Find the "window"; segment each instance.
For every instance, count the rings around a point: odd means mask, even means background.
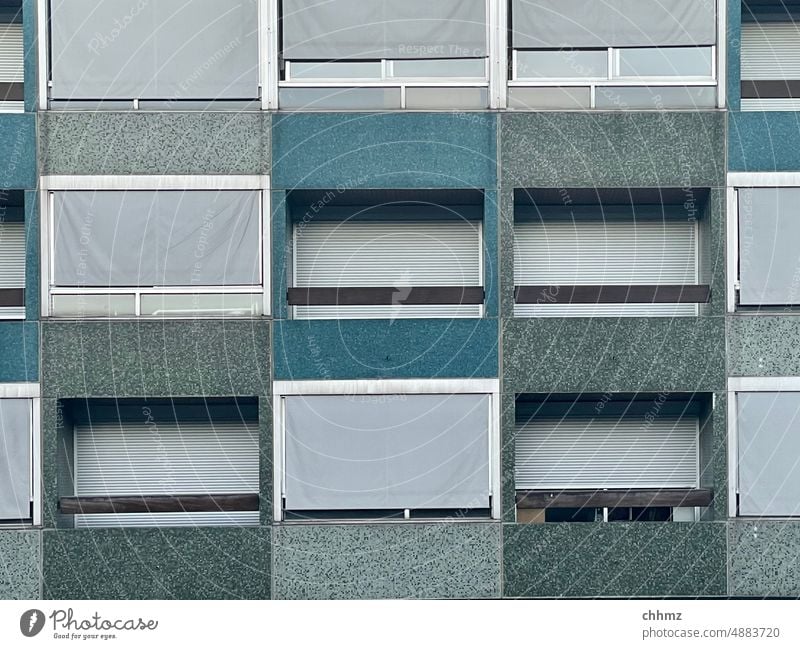
[[[734,186],[729,189],[729,275],[731,282],[729,289],[729,311],[795,309],[800,303],[800,254],[793,243],[800,234],[800,214],[796,205],[800,196],[800,177],[796,174],[730,174],[729,181]],[[794,187],[785,183],[798,183]]]
[[[281,21],[282,34],[279,106],[285,109],[319,110],[410,109],[480,109],[489,107],[488,85],[487,0],[438,0],[432,3],[421,0],[326,0],[283,0]]]
[[[584,0],[511,0],[511,74],[508,93],[508,106],[513,109],[563,109],[688,108],[714,107],[717,103],[717,66],[716,61],[717,23],[714,2],[697,2],[693,0],[608,0],[604,2]]]
[[[768,2],[756,2],[744,0],[742,4],[741,45],[741,110],[797,110],[800,106],[800,29],[797,22],[800,16],[797,6],[782,1]]]
[[[0,9],[0,112],[24,112],[24,53],[22,11],[22,1],[4,2]]]
[[[682,394],[607,394],[601,395],[518,395],[516,403],[515,480],[520,518],[529,522],[666,521],[695,520],[694,507],[705,507],[711,503],[711,493],[703,478],[710,461],[710,426],[708,422],[710,399]]]
[[[800,383],[796,377],[784,378],[729,378],[729,425],[731,429],[731,477],[730,516],[800,517],[800,463],[798,463],[800,435]]]
[[[47,308],[44,314],[59,317],[251,317],[263,314],[268,307],[265,250],[268,191],[264,177],[173,177],[43,178],[43,202],[47,207],[43,272]]]
[[[74,527],[194,526],[199,525],[229,526],[257,525],[259,520],[259,432],[256,399],[162,400],[99,400],[64,401],[62,407],[67,432],[62,444],[74,454],[61,460],[73,468],[71,484],[66,478],[59,486],[60,514],[73,516]]]
[[[288,295],[295,319],[354,318],[481,317],[484,303],[482,238],[483,194],[478,191],[398,191],[389,192],[373,191],[353,191],[337,195],[335,191],[292,192],[288,198],[293,234],[293,281]]]
[[[498,446],[497,382],[476,380],[440,381],[434,380],[392,381],[275,382],[276,432],[276,520],[331,518],[437,518],[445,516],[499,517],[497,470],[492,467]]]
[[[51,107],[88,108],[134,108],[179,109],[213,105],[214,109],[260,107],[259,38],[259,3],[253,0],[160,0],[156,2],[120,3],[113,0],[50,0],[50,39],[49,99]]]
[[[25,310],[26,246],[24,212],[24,191],[11,190],[0,191],[0,320],[24,319],[26,314]]]
[[[38,384],[1,384],[0,389],[0,527],[40,523],[39,486],[39,395]]]
[[[535,189],[515,191],[515,317],[693,316],[698,314],[698,305],[710,300],[709,286],[699,283],[700,273],[697,217],[707,196],[707,190],[662,188],[621,190],[605,189]]]

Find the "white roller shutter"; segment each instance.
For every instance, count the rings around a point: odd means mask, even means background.
[[[764,23],[743,23],[741,34],[741,80],[800,80],[800,25],[792,22],[766,22]],[[793,98],[773,99],[746,99],[741,100],[742,110],[800,110],[800,99]]]
[[[696,222],[681,220],[642,221],[552,221],[519,222],[515,224],[515,284],[557,286],[590,285],[696,284],[697,278]],[[698,314],[695,304],[578,304],[515,304],[515,317],[610,316],[689,316]]]
[[[248,425],[241,422],[188,422],[177,424],[126,423],[122,427],[117,423],[75,426],[75,492],[77,496],[222,494],[241,493],[259,493],[259,433],[257,424]],[[113,514],[75,515],[75,527],[125,526],[258,525],[259,512],[210,512],[206,513]]]
[[[387,287],[430,286],[481,286],[481,246],[480,223],[465,221],[415,222],[394,222],[338,221],[303,224],[295,228],[295,259],[294,286],[299,287]],[[299,319],[346,318],[481,317],[481,305],[406,305],[398,304],[389,306],[328,306],[294,307],[294,317]],[[402,292],[398,292],[398,300],[403,300]]]
[[[643,417],[631,419],[576,417],[552,418],[542,417],[518,426],[516,436],[516,489],[660,488],[690,488],[698,485],[698,419],[694,417],[658,417],[649,424]]]
[[[7,83],[24,83],[24,51],[22,23],[9,23],[0,25],[0,82]],[[24,107],[24,101],[0,101],[0,111],[22,111]]]
[[[25,278],[26,258],[25,251],[25,227],[23,222],[0,222],[0,288],[25,288]],[[25,306],[17,307],[0,307],[0,318],[25,318]]]

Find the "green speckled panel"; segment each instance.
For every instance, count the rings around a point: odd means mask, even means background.
[[[270,323],[264,319],[252,320],[217,320],[96,322],[43,322],[43,395],[62,398],[89,395],[97,397],[162,395],[173,396],[256,396],[270,393]]]
[[[471,524],[467,523],[411,524],[399,523],[378,525],[282,525],[274,528],[274,597],[282,599],[478,598],[498,598],[500,589],[500,525],[495,523]]]
[[[718,187],[724,185],[725,163],[724,147],[725,143],[724,113],[720,112],[540,112],[503,114],[501,118],[502,186],[507,187],[616,187],[695,186]]]
[[[789,376],[800,375],[800,316],[783,315],[778,317],[762,314],[750,316],[732,316],[727,319],[728,349],[728,372],[730,376]]]
[[[712,391],[725,389],[725,353],[724,322],[722,317],[701,317],[697,318],[563,318],[514,319],[503,321],[503,357],[504,389],[516,392],[572,392],[639,391]]]
[[[39,565],[40,561],[40,532],[35,530],[26,531],[20,530],[0,530],[0,600],[13,599],[38,599],[40,595]]]
[[[504,525],[504,597],[604,597],[721,596],[726,593],[726,554],[725,523],[599,523]]]
[[[267,174],[270,167],[270,114],[254,112],[99,112],[52,112],[40,114],[40,156],[42,172],[46,174]]]
[[[785,597],[800,598],[800,521],[735,521],[728,524],[729,564],[729,594],[738,597]]]
[[[267,599],[270,595],[270,547],[269,528],[205,528],[169,528],[50,530],[44,532],[43,589],[45,599]]]

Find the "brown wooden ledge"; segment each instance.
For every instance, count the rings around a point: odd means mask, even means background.
[[[222,494],[220,495],[147,495],[96,497],[62,497],[59,501],[60,512],[64,514],[100,514],[155,513],[259,511],[259,494]]]
[[[610,489],[604,490],[516,490],[516,507],[524,509],[600,507],[708,507],[713,499],[713,490],[709,489]]]

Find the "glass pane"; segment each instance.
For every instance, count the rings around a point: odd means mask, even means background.
[[[380,61],[329,62],[325,61],[303,62],[289,61],[289,78],[297,80],[308,79],[380,79],[382,75],[382,65]]]
[[[554,78],[562,79],[571,78],[595,78],[606,79],[608,75],[608,50],[532,51],[517,50],[517,56],[516,79],[527,79]]]
[[[683,86],[667,87],[650,87],[646,86],[626,87],[609,87],[597,87],[595,97],[595,106],[599,109],[627,109],[632,108],[651,109],[676,108],[693,109],[714,107],[716,102],[716,88],[712,86],[687,87]]]
[[[712,49],[708,47],[677,47],[675,48],[636,48],[619,50],[619,77],[712,77]]]
[[[279,90],[279,103],[281,109],[290,110],[333,110],[400,109],[400,88],[291,88],[285,87]]]
[[[590,89],[586,87],[564,88],[554,87],[538,88],[510,87],[508,95],[508,108],[519,110],[554,109],[590,109]]]
[[[434,87],[414,88],[409,86],[406,90],[406,109],[450,109],[454,108],[465,109],[483,109],[488,108],[488,89],[484,87],[464,88],[446,87],[448,88]]]
[[[141,315],[175,317],[204,315],[209,316],[246,317],[262,315],[263,309],[263,294],[146,294],[141,296]]]
[[[52,311],[54,316],[75,317],[104,317],[127,316],[135,315],[135,296],[131,295],[98,294],[82,294],[64,295],[52,295]]]
[[[459,59],[395,60],[391,62],[392,78],[410,77],[414,78],[425,77],[472,78],[485,78],[486,72],[485,59]]]

